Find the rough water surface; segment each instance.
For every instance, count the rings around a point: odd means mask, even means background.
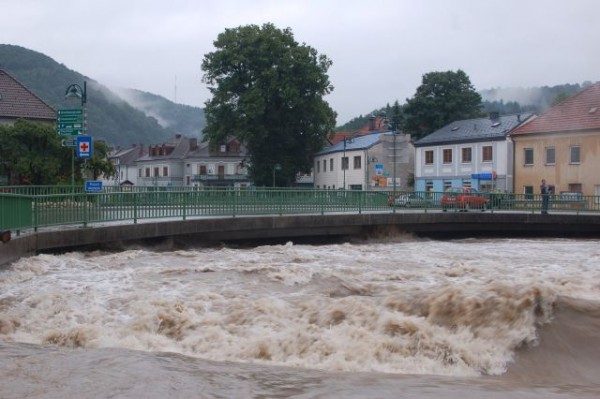
[[[444,241],[400,237],[332,245],[268,245],[250,248],[221,247],[157,252],[139,248],[118,252],[75,252],[62,255],[40,255],[18,261],[0,273],[0,398],[124,397],[277,398],[393,398],[397,397],[446,398],[583,398],[600,396],[600,244],[599,240],[537,239],[476,239]]]

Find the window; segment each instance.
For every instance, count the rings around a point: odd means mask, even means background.
[[[580,183],[570,183],[568,184],[569,192],[579,193],[582,193],[582,184]]]
[[[425,191],[428,192],[429,192],[433,191],[433,182],[431,181],[426,181],[425,184]]]
[[[206,165],[200,165],[199,168],[199,174],[202,175],[206,175],[207,173],[207,169]]]
[[[323,172],[326,172],[327,170],[327,161],[325,160],[323,160]]]
[[[156,177],[160,176],[159,173],[159,167],[154,167],[154,175],[152,176]]]
[[[433,150],[429,150],[425,151],[425,164],[428,165],[432,165],[434,162],[434,154]]]
[[[150,177],[150,168],[145,168],[145,177]]]
[[[493,147],[491,146],[483,146],[482,149],[482,162],[493,162]]]
[[[470,147],[464,147],[466,148],[462,148],[461,154],[462,152],[462,157],[461,162],[464,163],[471,163],[472,161],[472,148]]]
[[[330,171],[333,171],[334,169],[334,161],[332,157],[330,160]]]
[[[444,180],[443,183],[443,190],[445,191],[450,188],[452,187],[452,181],[446,180]]]
[[[555,148],[553,147],[548,147],[545,149],[546,155],[545,164],[550,165],[556,164],[555,163]]]
[[[316,164],[316,173],[320,173],[320,161],[317,161]]]
[[[347,157],[342,157],[341,162],[341,169],[344,170],[348,170],[349,166],[349,158]]]
[[[354,169],[361,169],[362,167],[362,160],[361,156],[355,156],[353,162],[354,166],[353,164]]]
[[[138,177],[142,177],[142,168],[139,168],[138,171]]]
[[[169,175],[168,172],[168,168],[169,167],[165,166],[163,168],[163,176],[167,176]]]
[[[573,164],[579,164],[581,160],[580,157],[580,145],[570,146],[570,163]]]
[[[446,164],[451,164],[452,162],[452,149],[443,149],[443,163]]]
[[[533,186],[524,186],[523,189],[523,193],[525,197],[525,199],[532,199],[534,195],[534,191]]]
[[[524,151],[524,165],[533,165],[534,161],[534,152],[532,148],[525,148]]]
[[[468,188],[472,187],[472,183],[470,179],[464,179],[462,185],[463,187],[467,187]]]

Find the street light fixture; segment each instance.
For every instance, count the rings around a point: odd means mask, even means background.
[[[70,84],[67,88],[65,92],[65,98],[68,99],[76,98],[77,99],[81,99],[82,115],[82,134],[85,135],[86,133],[86,127],[87,123],[86,118],[87,88],[87,83],[85,80],[83,83],[83,87],[77,84]],[[74,166],[75,148],[73,148],[72,155],[72,167],[71,186],[74,187]]]

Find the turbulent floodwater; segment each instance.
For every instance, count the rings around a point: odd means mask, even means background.
[[[167,398],[385,398],[408,397],[433,398],[588,398],[600,397],[600,240],[516,239],[437,241],[398,237],[332,245],[272,245],[249,248],[224,247],[160,252],[137,248],[116,253],[100,252],[44,255],[23,259],[0,272],[0,398]]]

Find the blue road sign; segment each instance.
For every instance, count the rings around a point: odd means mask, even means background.
[[[77,142],[76,149],[78,158],[83,158],[87,159],[92,157],[92,136],[77,136]]]
[[[103,187],[102,185],[102,181],[86,181],[85,184],[85,191],[88,192],[95,192],[102,191]]]

